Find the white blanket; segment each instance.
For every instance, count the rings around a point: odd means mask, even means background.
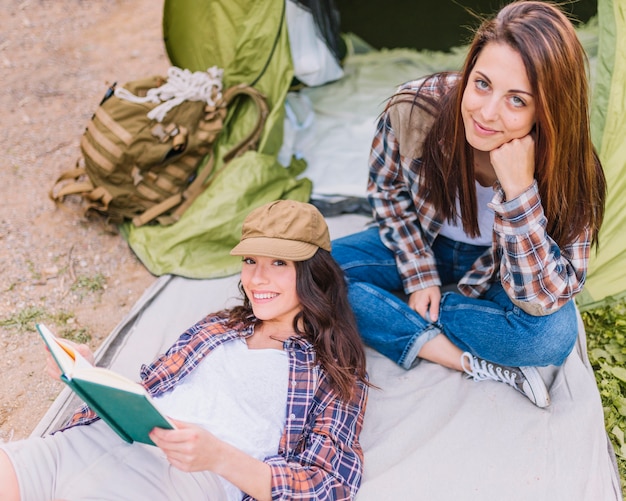
[[[581,322],[579,341],[563,367],[542,369],[542,374],[550,386],[552,405],[547,409],[540,409],[505,384],[486,381],[477,383],[465,378],[459,373],[425,362],[408,372],[368,348],[368,370],[372,382],[381,389],[371,389],[361,441],[365,452],[364,480],[357,501],[415,500],[442,501],[617,501],[622,499],[613,452],[605,431],[601,403],[594,376],[586,355],[585,335]],[[238,301],[237,276],[210,280],[196,280],[164,276],[150,288],[97,354],[100,362],[133,379],[138,379],[139,366],[167,349],[181,332],[207,313]],[[60,425],[77,403],[66,390],[57,400],[33,434],[41,434]],[[328,219],[333,238],[362,229],[366,218],[350,215]]]

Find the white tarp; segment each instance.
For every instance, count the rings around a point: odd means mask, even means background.
[[[552,406],[542,410],[506,385],[489,381],[476,383],[451,370],[425,362],[408,372],[368,348],[368,369],[372,383],[381,389],[371,389],[362,436],[365,458],[364,480],[357,501],[415,500],[442,501],[590,501],[617,501],[622,499],[613,452],[605,431],[602,407],[594,376],[586,355],[585,338],[581,325],[579,343],[562,367],[540,369],[550,387]],[[98,355],[113,369],[137,380],[139,367],[167,349],[182,331],[206,314],[238,301],[238,276],[207,280],[196,280],[164,276],[142,298],[126,320],[120,324]],[[68,402],[69,393],[63,393],[34,434],[40,434],[59,425],[77,402]],[[359,215],[328,218],[333,238],[362,229],[365,219]]]

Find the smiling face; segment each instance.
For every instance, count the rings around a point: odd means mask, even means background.
[[[296,269],[293,261],[282,260],[274,258],[255,256],[248,256],[243,258],[243,262],[241,274],[241,283],[250,302],[255,316],[266,323],[272,323],[290,331],[293,326],[293,320],[295,316],[301,309],[300,301],[296,291]]]
[[[530,83],[521,56],[508,45],[499,43],[488,43],[480,53],[470,74],[461,103],[461,112],[465,128],[466,139],[473,148],[480,151],[489,152],[514,139],[526,136],[531,130],[535,122],[536,107]]]

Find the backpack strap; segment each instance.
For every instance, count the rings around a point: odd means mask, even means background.
[[[265,97],[256,89],[246,84],[239,84],[227,89],[223,94],[223,100],[226,107],[237,96],[243,94],[248,96],[252,99],[256,106],[258,114],[256,125],[247,136],[224,155],[223,162],[228,162],[248,150],[255,148],[260,138],[266,120],[269,113],[268,105]]]
[[[88,200],[89,202],[82,212],[81,217],[85,217],[88,211],[92,209],[96,209],[100,211],[106,211],[113,197],[104,187],[94,187],[86,172],[85,168],[81,167],[76,168],[63,172],[58,178],[49,192],[49,198],[59,207],[67,211],[67,207],[62,203],[67,196],[76,194],[82,196],[84,200]],[[57,189],[59,183],[64,183],[64,185]]]
[[[74,194],[83,194],[91,191],[95,188],[87,176],[85,176],[86,172],[84,168],[80,167],[63,172],[57,179],[49,192],[50,199],[58,205],[62,203],[64,197]],[[63,186],[57,189],[57,185],[66,181],[72,181]],[[83,176],[83,180],[78,180]]]
[[[182,202],[183,198],[181,192],[170,197],[156,205],[146,210],[141,215],[133,217],[132,221],[135,226],[139,227],[154,219],[163,219],[162,224],[170,224],[176,221],[169,221],[168,216],[163,216],[163,218],[158,217]]]
[[[203,185],[213,170],[214,162],[214,155],[212,152],[209,160],[196,177],[184,192],[175,194],[158,204],[146,210],[141,214],[132,219],[133,223],[137,228],[155,219],[164,225],[169,225],[179,220],[184,211],[203,190]],[[178,208],[169,216],[161,216],[174,207]],[[175,215],[182,205],[184,208],[179,214]]]

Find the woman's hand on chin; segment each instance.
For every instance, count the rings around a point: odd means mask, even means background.
[[[491,162],[497,176],[498,180],[504,191],[507,200],[511,200],[519,196],[531,186],[534,181],[535,159],[535,141],[530,133],[524,137],[512,140],[491,151],[490,156]]]

